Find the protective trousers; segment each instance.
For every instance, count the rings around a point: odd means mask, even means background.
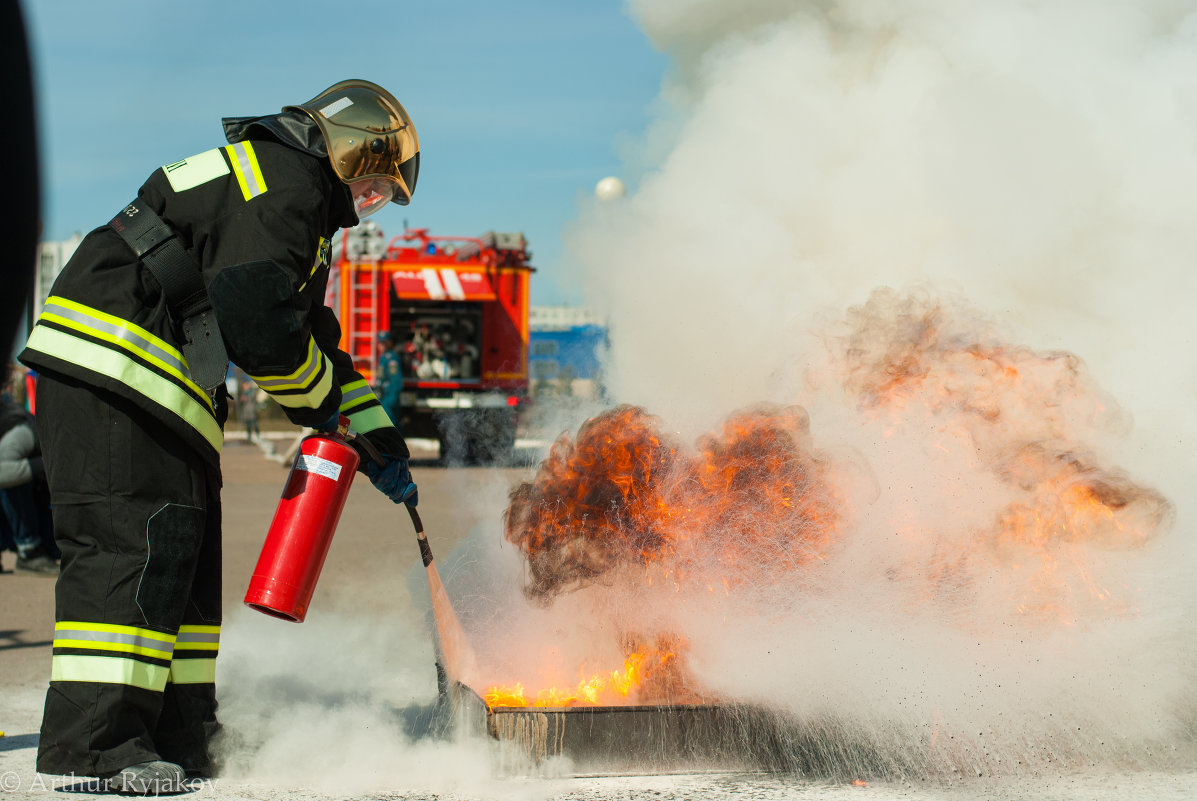
[[[56,619],[51,680],[46,699],[37,764],[41,773],[109,776],[132,764],[162,758],[200,775],[211,770],[208,741],[217,728],[214,678],[220,626],[220,475],[178,437],[131,403],[104,391],[43,375],[39,382],[39,429],[53,506],[54,526],[62,553],[61,573],[56,586]]]

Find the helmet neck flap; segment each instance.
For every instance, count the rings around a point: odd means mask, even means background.
[[[227,141],[233,144],[248,139],[268,139],[317,158],[331,183],[330,224],[333,228],[347,228],[355,226],[359,221],[354,208],[354,200],[348,186],[341,181],[330,164],[324,137],[316,123],[306,114],[291,109],[264,116],[223,118],[222,123]]]

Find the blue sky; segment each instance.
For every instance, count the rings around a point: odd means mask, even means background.
[[[307,0],[185,3],[143,0],[23,0],[33,56],[41,142],[44,239],[61,239],[104,223],[158,166],[223,143],[220,117],[272,113],[284,105],[303,101],[340,79],[367,78],[392,89],[413,116],[421,140],[421,174],[414,202],[404,209],[393,205],[374,216],[389,237],[401,233],[405,221],[439,235],[475,236],[487,230],[524,231],[540,271],[534,280],[533,303],[584,302],[568,279],[560,232],[601,177],[622,172],[616,144],[645,130],[666,65],[617,0],[444,0],[423,3],[377,0],[338,3]]]

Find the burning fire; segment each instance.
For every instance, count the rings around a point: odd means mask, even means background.
[[[685,688],[679,657],[682,645],[676,637],[660,637],[653,646],[627,637],[627,647],[635,648],[625,659],[621,669],[597,672],[586,675],[581,670],[579,682],[572,688],[549,687],[538,691],[530,699],[522,683],[491,686],[482,696],[489,707],[530,707],[619,706],[640,703],[676,702],[697,700],[693,693]]]
[[[978,475],[989,475],[1012,498],[996,506],[989,530],[957,532],[949,544],[951,569],[931,571],[935,582],[942,584],[948,573],[956,590],[979,574],[1005,575],[1015,611],[1023,615],[1039,613],[1070,624],[1083,607],[1108,614],[1124,614],[1131,604],[1097,579],[1092,569],[1097,552],[1141,548],[1170,521],[1172,506],[1159,494],[1102,465],[1085,442],[1108,430],[1126,428],[1114,403],[1103,395],[1085,373],[1080,358],[1063,352],[1042,353],[985,339],[932,300],[878,290],[866,305],[851,311],[852,333],[841,341],[841,361],[846,369],[844,383],[866,417],[882,420],[890,430],[918,428],[955,441],[971,454]]]
[[[595,673],[583,679],[571,690],[563,690],[555,687],[538,690],[530,703],[526,696],[524,686],[518,682],[510,686],[491,686],[482,697],[490,707],[566,707],[578,705],[614,705],[619,702],[627,703],[628,694],[640,685],[644,654],[636,653],[627,658],[622,669],[603,673]]]
[[[1082,614],[1125,614],[1134,610],[1124,586],[1114,586],[1100,574],[1101,552],[1141,548],[1168,523],[1172,507],[1162,496],[1104,465],[1087,442],[1122,423],[1115,406],[1090,382],[1078,357],[1009,346],[976,333],[976,320],[949,313],[933,300],[882,291],[849,313],[849,331],[832,350],[832,369],[865,426],[877,426],[884,438],[905,437],[920,451],[943,449],[952,487],[929,487],[927,493],[951,498],[959,486],[986,492],[966,524],[930,511],[920,517],[919,497],[902,506],[909,518],[881,520],[886,538],[901,529],[909,553],[884,569],[887,579],[914,577],[912,607],[939,598],[968,618],[968,604],[997,605],[1018,615],[1070,623]],[[870,549],[843,548],[879,532],[850,525],[859,509],[849,509],[833,462],[814,448],[807,412],[796,406],[741,410],[690,448],[662,431],[660,421],[640,408],[619,405],[587,421],[574,437],[562,434],[532,479],[511,492],[505,535],[527,559],[526,595],[543,604],[593,583],[642,588],[655,582],[676,594],[721,588],[728,596],[787,581],[849,550],[870,559]],[[622,669],[580,674],[576,687],[526,693],[522,684],[491,687],[486,700],[493,706],[553,706],[645,702],[676,698],[688,684],[676,648],[630,649]],[[652,674],[673,676],[668,692],[647,691]]]
[[[693,454],[659,430],[659,421],[637,407],[619,406],[589,420],[574,439],[565,434],[555,442],[533,481],[514,489],[506,521],[507,538],[526,554],[530,575],[528,596],[547,602],[558,593],[584,585],[616,568],[627,565],[658,566],[677,583],[697,574],[708,578],[713,568],[724,576],[721,585],[750,578],[755,566],[766,565],[771,572],[792,569],[821,558],[834,538],[839,519],[826,463],[811,448],[807,415],[800,408],[760,408],[739,413],[728,420],[720,432],[702,438]]]

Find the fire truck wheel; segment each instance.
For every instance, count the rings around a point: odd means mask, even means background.
[[[506,411],[484,410],[474,410],[445,417],[440,420],[440,447],[441,461],[448,466],[475,465],[503,466],[511,463],[514,453],[516,427],[514,416]]]

